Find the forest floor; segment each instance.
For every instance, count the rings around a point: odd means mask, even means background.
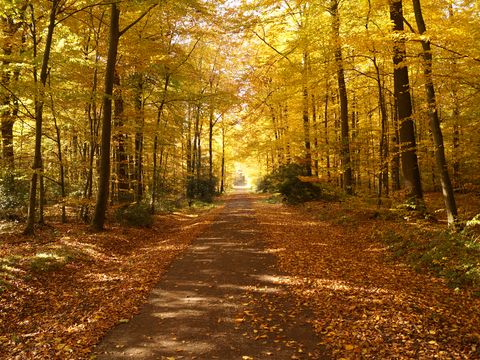
[[[24,237],[6,223],[0,225],[0,359],[115,359],[124,357],[166,359],[367,359],[480,359],[480,298],[474,294],[479,290],[476,276],[454,276],[445,270],[460,267],[455,258],[462,242],[455,238],[452,242],[458,245],[424,256],[410,256],[422,249],[425,255],[429,244],[444,236],[442,222],[409,218],[408,212],[399,216],[354,202],[315,202],[300,206],[286,206],[267,196],[242,194],[225,197],[225,204],[209,211],[176,213],[158,216],[152,229],[136,229],[114,226],[100,234],[89,233],[86,227],[78,224],[56,224],[38,231],[35,238]],[[478,237],[462,255],[462,260],[478,262],[466,271],[458,268],[456,273],[473,274],[479,266]],[[478,199],[460,198],[460,206],[473,213],[478,210]],[[435,210],[439,198],[431,198],[429,207]]]

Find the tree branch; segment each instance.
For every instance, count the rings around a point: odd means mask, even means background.
[[[254,30],[251,31],[263,42],[270,48],[285,59],[290,63],[293,64],[293,63],[288,57],[288,55],[292,53],[294,50],[295,49],[290,50],[287,54],[282,53],[269,43],[267,41],[264,37],[262,37]]]
[[[143,13],[135,20],[127,26],[121,31],[119,33],[119,37],[120,37],[131,28],[134,26],[146,16],[151,10],[157,6],[158,6],[158,3],[152,5]]]

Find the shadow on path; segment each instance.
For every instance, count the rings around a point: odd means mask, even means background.
[[[254,197],[246,194],[238,194],[228,198],[225,207],[214,222],[189,248],[183,255],[175,260],[161,281],[153,291],[140,313],[131,320],[112,329],[96,348],[97,359],[168,359],[316,359],[329,358],[318,345],[318,339],[309,323],[310,313],[297,304],[289,296],[282,281],[283,276],[275,268],[275,257],[265,248],[252,204]]]

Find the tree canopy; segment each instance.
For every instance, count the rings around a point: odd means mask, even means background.
[[[167,198],[207,199],[233,185],[236,170],[243,169],[253,184],[266,175],[295,162],[305,168],[303,181],[332,183],[350,194],[370,194],[380,201],[405,188],[404,197],[422,206],[423,191],[443,189],[451,225],[458,220],[453,190],[478,187],[478,107],[479,35],[479,10],[475,1],[437,0],[426,3],[394,0],[372,2],[287,0],[213,1],[134,1],[110,3],[86,0],[7,0],[0,7],[1,82],[0,86],[2,209],[28,209],[26,233],[32,232],[34,221],[44,222],[44,204],[57,205],[65,222],[68,210],[102,230],[107,206],[145,202],[154,213]]]

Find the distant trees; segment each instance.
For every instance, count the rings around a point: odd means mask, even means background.
[[[449,173],[453,170],[456,179],[461,176],[464,182],[478,182],[471,171],[479,162],[463,168],[458,162],[464,151],[478,153],[478,148],[463,137],[472,146],[469,151],[460,146],[461,128],[479,124],[472,112],[475,86],[468,78],[478,72],[478,54],[463,42],[467,40],[476,43],[466,25],[460,23],[458,17],[472,24],[479,13],[466,4],[448,4],[435,1],[422,10],[419,1],[405,2],[394,0],[382,2],[343,2],[332,0],[316,1],[255,2],[244,6],[254,17],[251,44],[252,59],[250,77],[253,97],[251,103],[253,126],[270,134],[264,141],[262,161],[266,172],[271,172],[287,163],[285,142],[292,157],[314,167],[322,180],[335,183],[349,193],[354,191],[376,193],[380,200],[403,187],[409,199],[422,208],[424,189],[435,190],[440,184],[445,197],[449,224],[454,224],[456,216],[455,203]],[[298,122],[296,114],[315,120],[312,133],[316,143],[310,160],[302,148],[305,122]],[[305,107],[305,79],[292,72],[292,63],[304,61],[306,39],[308,39],[308,89],[310,105]],[[309,9],[309,26],[300,29],[291,14],[303,14],[305,8]],[[278,126],[281,112],[275,111],[288,103],[288,115],[285,125]],[[425,12],[433,26],[427,31],[423,17]],[[320,112],[323,116],[321,133],[318,121]],[[460,110],[459,91],[465,96]],[[446,162],[450,157],[453,165],[450,169]],[[418,44],[422,45],[422,52],[418,56]],[[433,88],[436,78],[439,85],[437,90]],[[450,73],[452,64],[456,69],[455,74]],[[411,26],[416,21],[418,30]],[[280,131],[288,127],[288,133]],[[254,57],[259,52],[263,55]]]
[[[151,212],[156,211],[161,199],[172,202],[187,191],[188,175],[193,164],[196,178],[209,180],[211,196],[217,191],[216,177],[225,181],[228,152],[224,148],[227,121],[237,90],[231,79],[223,74],[233,72],[235,68],[225,69],[228,53],[224,48],[219,53],[220,33],[207,19],[220,10],[214,3],[165,3],[151,2],[126,5],[120,2],[76,1],[72,2],[35,0],[31,2],[7,1],[0,6],[0,39],[2,147],[1,175],[3,180],[13,169],[19,170],[12,178],[25,183],[24,176],[31,176],[28,212],[25,233],[33,233],[35,221],[44,221],[44,206],[58,204],[64,221],[74,211],[95,230],[103,229],[108,205],[148,201]],[[19,185],[12,195],[22,197]],[[11,206],[12,202],[2,201],[0,208]],[[1,180],[1,194],[9,191]],[[33,165],[31,171],[27,170],[29,160]]]
[[[401,188],[420,206],[424,191],[443,189],[450,224],[457,222],[453,187],[478,186],[478,88],[475,82],[479,69],[478,9],[467,4],[436,1],[421,5],[419,1],[348,2],[335,0],[313,1],[251,1],[232,4],[219,1],[108,3],[93,0],[81,1],[8,0],[0,3],[0,80],[1,172],[0,193],[9,195],[0,204],[0,210],[23,205],[27,211],[25,233],[32,233],[35,222],[45,221],[44,205],[56,205],[65,220],[74,213],[97,230],[103,229],[108,207],[147,202],[151,213],[168,203],[210,198],[215,193],[227,189],[235,161],[249,164],[257,176],[296,162],[302,165],[309,181],[325,181],[342,188],[347,193],[367,193],[377,196],[379,202]],[[28,178],[30,191],[25,193]]]

